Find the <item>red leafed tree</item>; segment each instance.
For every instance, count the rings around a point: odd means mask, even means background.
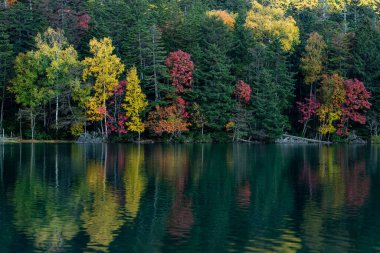
[[[248,84],[241,80],[238,80],[235,87],[234,95],[236,96],[240,103],[244,103],[247,104],[250,102],[251,98],[251,88]]]
[[[251,88],[248,84],[241,80],[238,80],[236,83],[233,95],[237,98],[238,103],[236,103],[235,111],[233,117],[230,121],[226,126],[227,129],[233,129],[233,141],[237,141],[244,138],[249,136],[249,132],[250,126],[247,120],[248,116],[248,111],[246,105],[250,103],[251,99]]]
[[[345,135],[349,134],[349,122],[350,120],[361,124],[365,124],[366,120],[365,112],[371,108],[371,104],[369,101],[371,94],[369,91],[367,91],[363,83],[356,79],[351,79],[344,82],[345,93],[346,95],[345,100],[342,106],[342,117],[340,122],[338,125],[338,129],[337,133],[340,135]]]
[[[303,124],[304,124],[304,126],[302,134],[303,136],[306,134],[307,126],[308,123],[313,116],[316,115],[317,109],[319,108],[320,104],[317,100],[315,96],[316,95],[311,95],[311,97],[307,98],[305,98],[305,102],[297,102],[297,106],[299,111],[301,115],[301,119],[298,121]]]
[[[180,50],[174,52],[172,51],[166,59],[166,65],[169,69],[172,82],[172,85],[176,87],[176,93],[178,94],[183,92],[187,89],[191,87],[193,81],[194,67],[194,63],[192,62],[190,54],[187,53]]]
[[[152,130],[155,134],[160,135],[167,133],[171,135],[171,137],[179,136],[183,132],[188,130],[188,126],[190,125],[187,120],[189,116],[185,109],[186,104],[185,100],[180,97],[178,97],[175,103],[169,106],[163,107],[157,106],[156,109],[149,113],[148,119],[146,123],[148,128]]]
[[[108,108],[107,117],[107,126],[110,132],[120,133],[123,134],[127,133],[127,129],[125,128],[128,117],[125,116],[125,113],[121,106],[122,101],[123,103],[123,98],[125,97],[125,93],[126,81],[124,80],[119,82],[119,83],[115,89],[114,94],[110,99],[108,102],[107,110]]]
[[[88,30],[90,27],[89,23],[90,25],[91,18],[87,13],[83,13],[79,15],[78,16],[78,24],[79,28],[81,28],[83,30]]]

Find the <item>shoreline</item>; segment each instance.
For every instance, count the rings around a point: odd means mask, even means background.
[[[155,141],[150,140],[146,141],[142,140],[143,141],[119,142],[80,142],[73,140],[40,140],[18,139],[6,139],[4,140],[0,139],[0,144],[12,144],[35,143],[39,144],[39,143],[62,144],[155,144],[159,143],[172,144],[214,144],[219,142],[199,142],[195,141],[179,142]],[[243,142],[224,142],[224,144],[262,144],[291,145],[327,145],[327,146],[339,144],[360,145],[366,145],[371,144],[376,145],[380,144],[380,143],[376,142],[371,142],[369,141],[365,143],[339,142],[292,142],[249,142],[251,143]]]

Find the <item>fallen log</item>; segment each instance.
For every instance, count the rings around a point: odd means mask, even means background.
[[[279,141],[278,143],[292,143],[291,139],[299,141],[303,143],[313,143],[328,144],[332,144],[332,142],[328,141],[324,141],[312,139],[310,139],[302,137],[294,136],[286,134],[281,135],[283,136],[281,137],[285,139],[285,141],[283,142]],[[294,141],[293,143],[295,143]]]

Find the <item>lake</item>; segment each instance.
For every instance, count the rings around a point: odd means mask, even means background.
[[[315,145],[259,145],[237,144],[155,144],[143,145],[121,144],[0,144],[0,252],[336,252],[380,252],[380,146],[354,145],[321,146]]]

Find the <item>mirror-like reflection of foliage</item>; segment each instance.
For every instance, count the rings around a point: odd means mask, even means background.
[[[146,145],[118,144],[112,145],[20,144],[0,147],[0,166],[2,177],[0,183],[0,220],[3,232],[0,237],[0,252],[31,251],[55,252],[59,251],[90,252],[175,252],[179,249],[183,252],[291,252],[338,252],[355,251],[372,252],[380,247],[380,205],[378,199],[380,172],[378,168],[378,147],[356,146],[307,146],[196,144],[172,145],[164,144]]]
[[[22,171],[15,184],[14,191],[11,197],[13,201],[14,209],[14,222],[15,226],[29,237],[33,239],[36,247],[45,251],[55,251],[61,248],[66,243],[72,239],[78,233],[79,229],[76,219],[75,212],[76,202],[69,196],[63,200],[59,190],[43,181],[44,179],[40,178],[36,170],[34,152],[34,146],[31,146],[30,155],[31,155],[29,163]]]
[[[144,149],[140,145],[135,148],[131,148],[127,149],[127,155],[128,153],[126,164],[124,177],[125,187],[125,207],[127,214],[127,222],[133,222],[136,217],[139,210],[141,198],[147,185],[147,180],[145,176],[143,171],[144,159]]]
[[[320,161],[320,169],[319,169],[322,187],[323,196],[322,199],[322,208],[330,208],[339,209],[344,205],[345,189],[344,181],[342,180],[343,172],[339,162],[337,160],[336,153],[337,151],[335,147],[322,146],[319,153]]]
[[[87,246],[92,250],[99,251],[108,251],[108,247],[116,235],[115,231],[119,229],[123,223],[122,218],[121,220],[120,206],[117,195],[112,190],[106,181],[107,161],[89,161],[87,167],[87,179],[86,183],[83,187],[84,187],[83,197],[85,197],[83,205],[84,206],[81,218],[83,222],[83,226],[90,238]],[[103,148],[107,149],[107,145]],[[108,159],[106,155],[104,159]]]

